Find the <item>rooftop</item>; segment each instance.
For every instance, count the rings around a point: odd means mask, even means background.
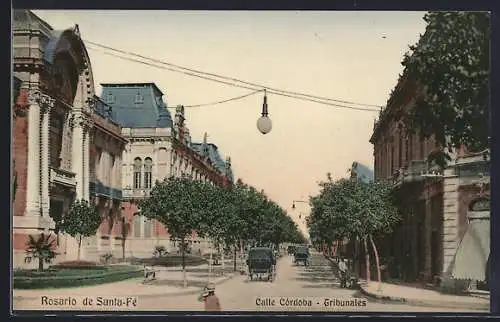
[[[356,161],[352,163],[351,172],[351,177],[355,178],[361,181],[366,183],[373,182],[374,180],[374,172],[368,167]]]
[[[173,124],[171,116],[163,99],[163,92],[153,83],[102,83],[103,88],[101,98],[104,102],[112,107],[115,114],[116,120],[122,127],[135,128],[159,128],[172,127]]]

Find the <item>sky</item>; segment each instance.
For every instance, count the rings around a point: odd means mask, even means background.
[[[66,11],[59,10],[46,11],[34,10],[36,14],[56,29],[66,29],[78,24],[82,39],[190,68],[235,78],[269,87],[335,99],[384,106],[403,69],[401,63],[404,54],[425,30],[424,12],[322,11]],[[319,193],[318,183],[325,179],[328,172],[336,179],[344,178],[353,161],[358,161],[373,169],[373,146],[368,142],[378,113],[340,108],[269,94],[268,98],[269,116],[273,123],[273,130],[264,136],[257,130],[256,123],[262,109],[263,94],[259,93],[243,99],[213,106],[186,109],[186,119],[193,141],[202,141],[204,132],[208,132],[208,141],[217,145],[223,158],[230,155],[235,176],[263,191],[285,209],[305,231],[304,219],[310,211],[308,203],[298,202],[292,210],[292,200],[308,201],[309,196]],[[204,104],[219,101],[246,94],[252,91],[205,80],[113,57],[88,44],[88,49],[97,95],[101,94],[100,83],[126,82],[155,82],[165,95],[164,100],[168,106]]]

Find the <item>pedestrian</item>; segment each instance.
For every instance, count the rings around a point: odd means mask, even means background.
[[[340,262],[339,263],[340,281],[340,287],[342,288],[346,288],[347,286],[347,274],[348,268],[347,263],[347,259],[341,258]]]
[[[203,292],[199,298],[199,300],[204,302],[204,305],[205,311],[221,311],[221,307],[220,304],[219,299],[215,294],[215,286],[213,283],[209,283],[204,289]]]

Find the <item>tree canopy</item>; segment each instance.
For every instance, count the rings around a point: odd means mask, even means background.
[[[418,44],[410,47],[410,52],[406,54],[402,63],[407,74],[418,81],[425,89],[425,95],[421,95],[416,102],[416,107],[408,114],[403,116],[405,125],[411,130],[417,131],[425,137],[434,136],[439,145],[449,149],[444,153],[449,157],[449,150],[463,145],[470,150],[482,150],[488,147],[490,125],[489,105],[490,51],[491,31],[490,16],[489,12],[471,12],[458,11],[454,12],[428,12],[423,19],[427,22],[426,32],[421,38]]]
[[[263,244],[301,241],[305,240],[295,223],[280,206],[268,198],[264,193],[240,181],[230,188],[219,186],[185,177],[172,177],[161,182],[157,182],[151,192],[150,197],[140,202],[140,214],[148,218],[157,220],[163,224],[174,238],[185,238],[193,232],[209,238],[214,242],[229,245],[237,245],[240,240],[254,242]]]
[[[363,238],[383,233],[390,233],[394,225],[399,219],[398,212],[392,201],[390,186],[384,183],[376,182],[365,183],[346,179],[342,179],[335,182],[329,180],[320,183],[321,189],[319,195],[311,197],[312,210],[311,215],[308,219],[307,224],[311,238],[316,242],[323,242],[329,244],[334,241],[346,237],[351,238],[356,236]]]

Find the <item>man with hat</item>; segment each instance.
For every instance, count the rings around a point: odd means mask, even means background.
[[[199,298],[199,300],[204,302],[205,311],[219,311],[221,310],[220,303],[218,298],[215,294],[215,284],[211,283],[210,283],[204,288],[203,292]]]

